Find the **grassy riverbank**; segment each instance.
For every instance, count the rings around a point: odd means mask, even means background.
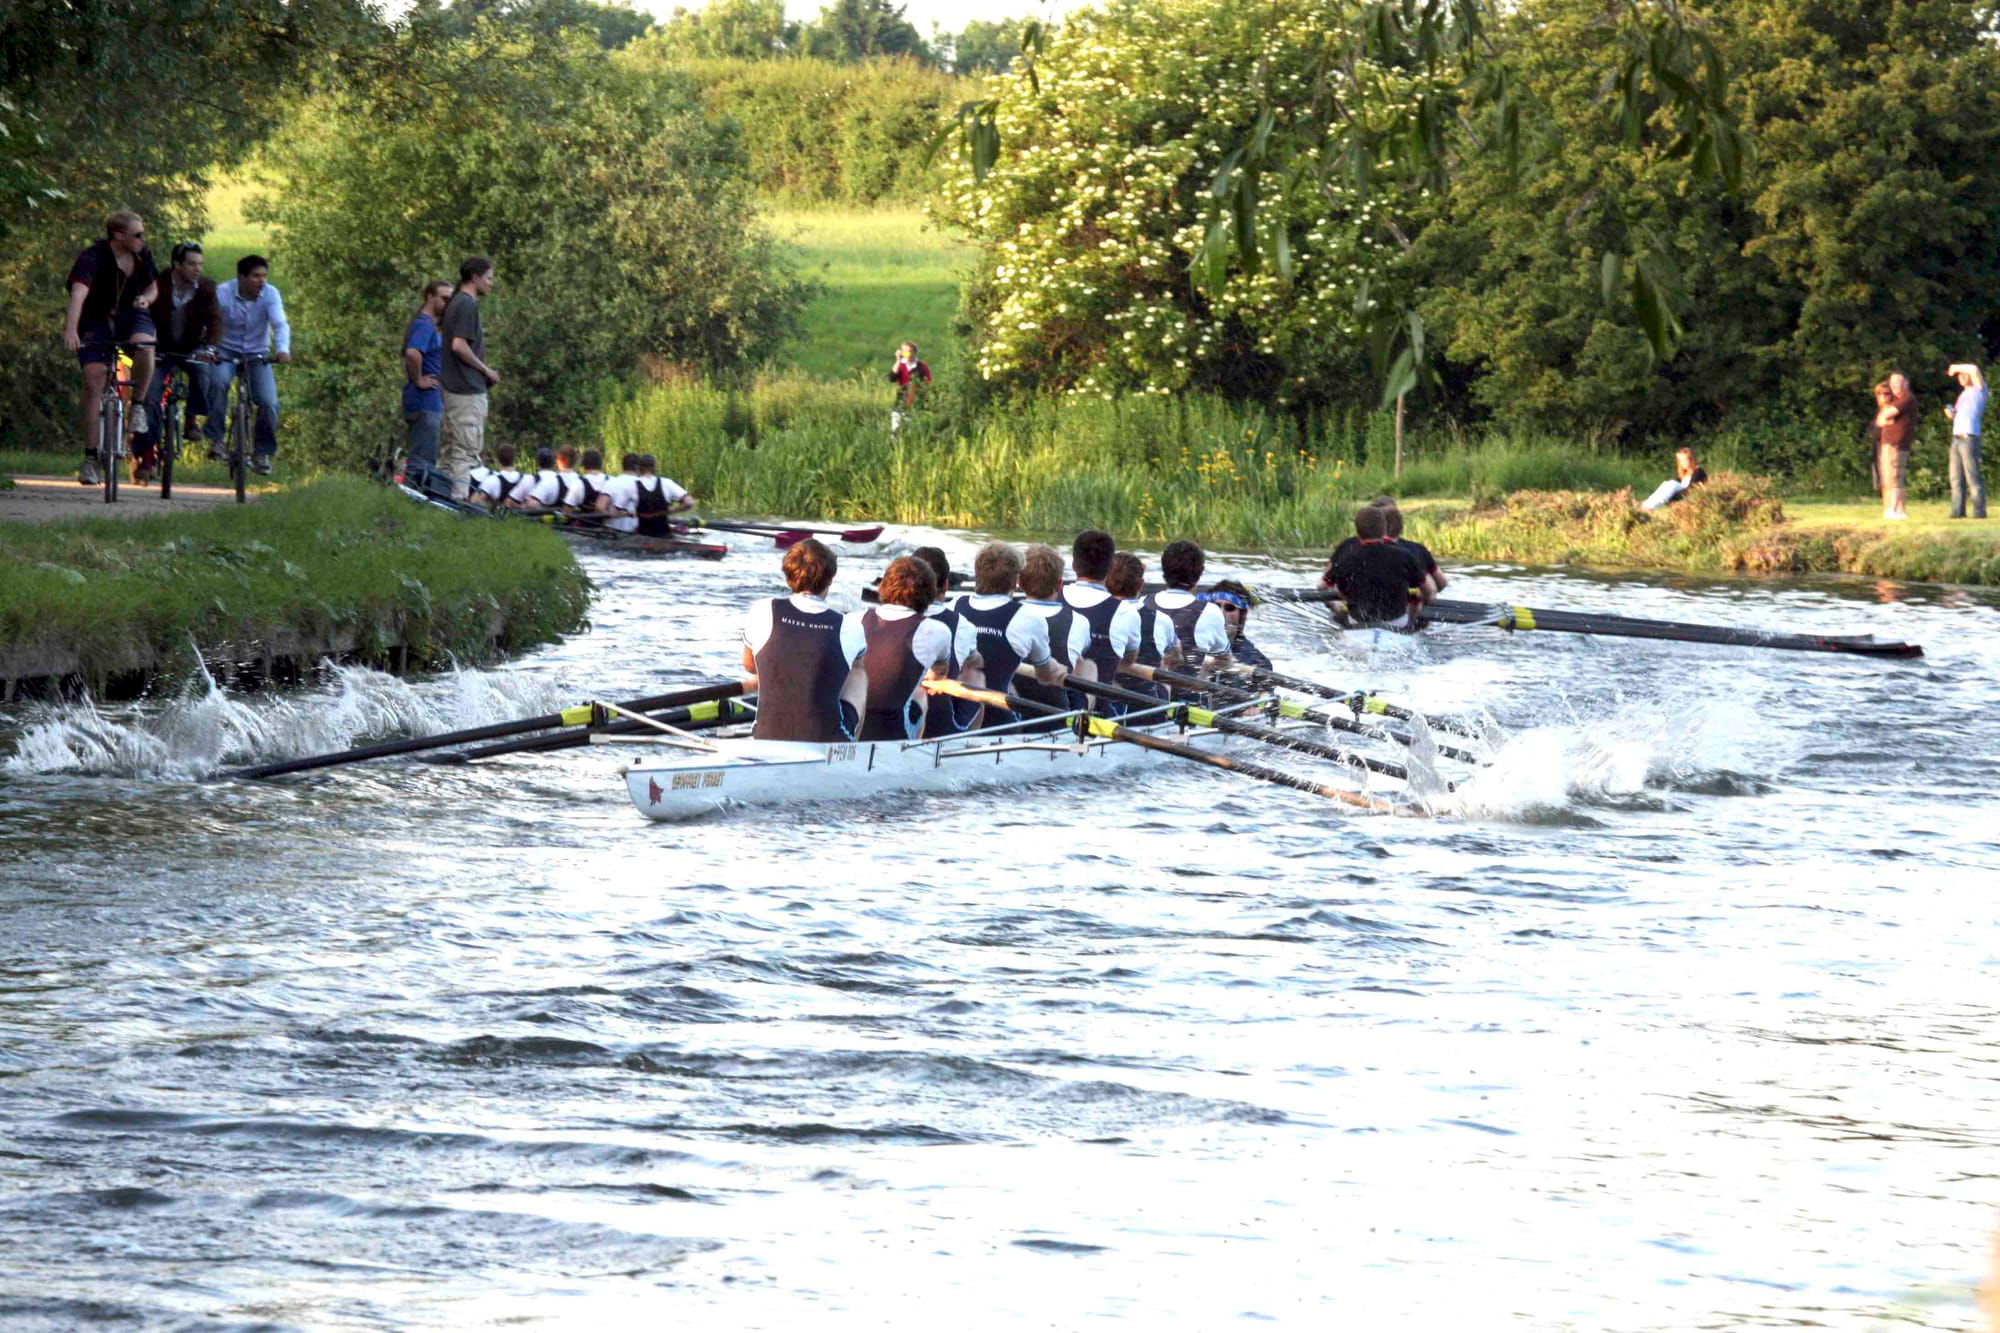
[[[393,492],[357,479],[328,479],[240,507],[162,518],[0,525],[0,561],[10,572],[0,584],[0,679],[72,674],[93,683],[191,664],[193,644],[212,662],[257,662],[327,653],[409,668],[455,659],[480,660],[557,637],[582,625],[588,605],[588,582],[559,536],[531,524],[473,523],[419,508]]]

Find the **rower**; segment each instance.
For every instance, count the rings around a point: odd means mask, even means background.
[[[495,447],[494,454],[497,467],[486,471],[469,495],[470,499],[493,508],[501,507],[523,480],[523,474],[514,468],[518,452],[513,444],[501,444]]]
[[[1248,588],[1234,580],[1219,580],[1202,594],[1203,599],[1221,608],[1229,638],[1231,658],[1238,663],[1267,670],[1272,669],[1272,662],[1247,637],[1244,631],[1249,611],[1254,601]]]
[[[603,458],[601,450],[587,447],[581,454],[581,471],[574,477],[567,503],[570,512],[578,517],[599,513],[599,498],[604,495],[610,479],[602,470]]]
[[[551,513],[559,510],[568,491],[567,476],[574,475],[558,465],[562,453],[543,447],[536,450],[536,472],[517,487],[508,506],[530,514]],[[574,463],[574,451],[565,446],[570,462]]]
[[[1045,544],[1029,545],[1023,554],[1019,580],[1024,610],[1045,620],[1051,658],[1067,673],[1078,668],[1089,645],[1091,631],[1087,622],[1061,599],[1063,563],[1060,554]],[[1071,712],[1086,709],[1089,703],[1080,693],[1024,682],[1018,686],[1022,697]]]
[[[1194,591],[1205,569],[1205,554],[1196,543],[1183,539],[1170,542],[1161,554],[1161,575],[1166,587],[1150,596],[1149,603],[1175,626],[1180,653],[1190,671],[1199,673],[1214,661],[1227,661],[1230,655],[1229,635],[1221,608],[1198,597]]]
[[[837,571],[836,557],[823,543],[809,538],[788,549],[781,565],[791,596],[759,601],[752,607],[744,632],[742,662],[746,674],[745,693],[757,693],[757,714],[752,733],[754,739],[830,743],[855,740],[867,688],[866,674],[852,669],[864,652],[866,640],[860,616],[832,610],[823,599]]]
[[[1145,567],[1141,558],[1128,552],[1117,552],[1105,582],[1108,591],[1134,608],[1141,628],[1137,663],[1144,667],[1179,666],[1178,637],[1172,621],[1143,596]],[[1166,687],[1136,676],[1120,675],[1116,682],[1121,686],[1162,699],[1167,697]]]
[[[636,532],[638,525],[636,511],[638,499],[638,454],[629,452],[622,455],[620,475],[609,478],[597,503],[597,512],[604,517],[604,526],[610,530],[627,533]]]
[[[1023,573],[1023,556],[1007,543],[991,542],[977,552],[974,563],[974,592],[955,603],[958,620],[955,648],[961,681],[973,687],[1003,691],[1020,689],[1014,673],[1023,665],[1033,667],[1038,681],[1045,686],[1060,686],[1066,673],[1052,655],[1049,640],[1050,621],[1013,597]],[[1006,713],[983,719],[981,706],[955,700],[956,720],[964,729],[986,725],[1004,725],[1015,720]],[[1060,559],[1056,556],[1055,579],[1060,579]]]
[[[912,551],[912,557],[925,564],[933,574],[935,582],[934,600],[923,614],[944,624],[952,635],[952,654],[946,670],[949,676],[956,679],[961,669],[956,647],[959,614],[949,599],[951,573],[948,560],[943,551],[935,546],[925,546]],[[926,711],[923,735],[925,739],[933,739],[962,731],[957,701],[932,697]]]
[[[924,732],[928,705],[938,702],[919,688],[922,679],[944,677],[951,663],[953,633],[944,622],[927,614],[935,600],[936,578],[929,563],[910,557],[901,557],[891,562],[878,585],[879,605],[866,610],[861,617],[865,646],[860,665],[853,670],[864,678],[866,687],[858,739],[864,741],[904,741],[916,739]]]
[[[1078,678],[1111,684],[1117,674],[1136,662],[1143,638],[1136,608],[1110,593],[1104,583],[1117,553],[1113,537],[1100,530],[1088,530],[1078,535],[1073,545],[1072,566],[1076,579],[1062,590],[1062,601],[1088,629],[1085,645],[1072,666]],[[1109,717],[1123,714],[1125,706],[1100,698],[1095,701],[1096,710]],[[1086,700],[1073,694],[1079,708]]]
[[[1429,549],[1423,544],[1404,536],[1404,517],[1395,499],[1386,495],[1379,495],[1371,502],[1384,511],[1388,536],[1413,557],[1418,568],[1425,575],[1422,600],[1426,605],[1445,589],[1449,581]]]
[[[1347,620],[1353,627],[1412,628],[1410,611],[1413,600],[1420,601],[1424,577],[1412,556],[1387,536],[1387,517],[1381,509],[1371,504],[1358,507],[1354,513],[1355,539],[1336,548],[1320,583],[1339,592],[1345,601]]]
[[[670,537],[674,535],[674,527],[669,516],[674,513],[690,510],[695,506],[692,496],[675,482],[657,475],[655,458],[650,454],[641,454],[637,459],[636,502],[632,509],[637,519],[637,531],[642,535],[657,537]]]

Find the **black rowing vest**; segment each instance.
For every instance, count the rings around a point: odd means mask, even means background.
[[[922,733],[924,739],[933,739],[954,734],[965,729],[967,724],[961,721],[957,706],[963,702],[934,694],[927,705]],[[956,633],[959,622],[959,612],[955,609],[935,610],[929,618],[945,625],[952,634],[953,645],[947,665],[947,673],[956,680],[961,667],[956,651]]]
[[[1196,643],[1196,627],[1208,604],[1197,596],[1184,607],[1164,608],[1157,603],[1158,592],[1147,596],[1146,604],[1160,614],[1166,615],[1175,627],[1182,655],[1191,668],[1198,668],[1205,655]]]
[[[759,681],[757,714],[752,734],[755,739],[831,743],[855,740],[853,709],[839,698],[850,668],[841,646],[842,614],[830,608],[816,612],[801,611],[788,597],[772,600],[772,629],[766,644],[753,655]]]
[[[865,741],[901,741],[911,739],[917,732],[921,711],[914,696],[928,665],[917,661],[910,647],[915,633],[925,620],[918,614],[890,621],[871,608],[864,614],[863,625],[867,647],[861,662],[869,683],[858,739]]]
[[[1158,617],[1160,613],[1149,598],[1138,601],[1138,613],[1141,636],[1137,659],[1138,664],[1150,667],[1163,666],[1163,658],[1156,641]],[[1164,700],[1169,696],[1164,686],[1140,677],[1121,675],[1116,682],[1126,688]]]
[[[1013,692],[1027,699],[1067,711],[1081,710],[1088,707],[1088,701],[1080,692],[1044,685],[1039,680],[1017,680],[1011,687]],[[1075,664],[1071,659],[1069,640],[1075,611],[1065,604],[1053,615],[1046,618],[1052,658],[1066,668],[1073,668]]]
[[[603,493],[603,488],[592,484],[587,475],[579,473],[575,476],[582,494],[573,508],[582,512],[594,511],[596,499]]]
[[[954,612],[975,630],[976,651],[982,660],[985,688],[1003,692],[1021,692],[1014,675],[1022,664],[1020,655],[1007,634],[1016,615],[1025,613],[1022,603],[1010,600],[983,611],[972,606],[970,597],[961,597]],[[956,723],[961,730],[971,728],[979,718],[980,705],[955,700]],[[1000,725],[1014,719],[996,712],[985,718],[983,725]]]
[[[498,493],[491,496],[494,504],[503,503],[522,479],[524,474],[517,472],[493,471],[487,477],[498,485]]]
[[[1090,637],[1083,653],[1083,660],[1093,665],[1097,682],[1113,684],[1123,655],[1111,643],[1110,632],[1112,623],[1121,607],[1120,600],[1108,596],[1092,607],[1080,608],[1068,603],[1073,615],[1082,618],[1089,628]],[[1076,707],[1092,707],[1100,716],[1121,717],[1127,708],[1118,702],[1072,691]]]
[[[637,497],[634,510],[638,520],[636,531],[640,534],[655,537],[671,537],[673,533],[669,517],[670,507],[664,496],[664,483],[658,478],[639,478],[636,483]]]

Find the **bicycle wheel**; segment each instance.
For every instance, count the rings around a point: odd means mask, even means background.
[[[173,466],[180,450],[182,430],[182,415],[181,404],[174,392],[168,391],[159,409],[165,413],[161,421],[157,445],[161,482],[160,494],[162,499],[171,499]]]
[[[236,500],[240,504],[246,503],[246,477],[253,408],[245,392],[240,394],[232,420],[231,439],[228,463]]]
[[[108,395],[100,409],[98,453],[103,479],[104,499],[107,504],[116,503],[118,487],[119,456],[124,426],[124,403],[114,393]]]

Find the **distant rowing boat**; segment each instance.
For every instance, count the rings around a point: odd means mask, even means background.
[[[510,511],[497,511],[425,493],[399,483],[399,489],[414,501],[467,518],[514,518],[543,523],[574,543],[636,555],[720,560],[728,554],[731,548],[724,544],[698,541],[680,535],[665,538],[621,531],[598,524],[563,521],[556,515],[517,514]]]

